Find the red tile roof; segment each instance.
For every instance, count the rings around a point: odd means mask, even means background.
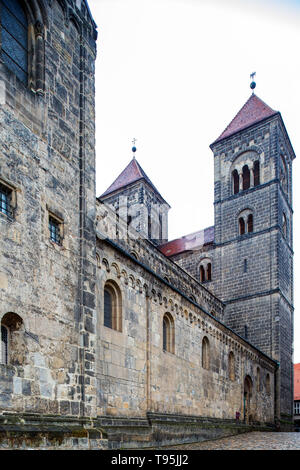
[[[300,400],[300,363],[296,364],[294,364],[294,400]]]
[[[111,194],[112,193],[124,188],[129,185],[134,183],[140,180],[146,181],[155,191],[161,198],[165,203],[165,201],[149,178],[135,158],[134,156],[133,158],[126,167],[104,193],[99,197],[100,199]]]
[[[172,256],[188,251],[201,248],[201,247],[214,241],[214,226],[201,230],[166,243],[159,246],[160,251],[167,256]]]
[[[245,104],[226,128],[223,132],[214,142],[215,143],[223,139],[232,135],[237,132],[278,113],[271,108],[253,93]]]

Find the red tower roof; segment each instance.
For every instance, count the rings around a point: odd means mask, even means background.
[[[143,180],[147,182],[164,201],[164,199],[156,188],[135,158],[134,156],[126,167],[109,187],[100,197],[100,199],[108,195],[124,188],[129,185],[134,183],[140,180]]]
[[[245,104],[226,128],[223,132],[214,142],[214,143],[218,142],[223,139],[232,135],[237,132],[278,113],[271,108],[253,93]]]

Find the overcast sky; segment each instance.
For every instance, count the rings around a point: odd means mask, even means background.
[[[130,161],[132,157],[132,139],[136,137],[136,159],[171,207],[169,214],[169,240],[214,225],[213,188],[213,156],[209,146],[221,133],[250,96],[250,73],[256,72],[256,94],[272,108],[281,112],[297,158],[294,163],[294,212],[295,288],[295,362],[300,362],[300,324],[298,310],[300,300],[296,285],[300,278],[297,242],[300,236],[299,213],[300,176],[298,172],[300,153],[299,113],[300,105],[300,0],[196,0],[87,0],[98,29],[98,54],[96,64],[96,136],[97,196],[103,193]]]

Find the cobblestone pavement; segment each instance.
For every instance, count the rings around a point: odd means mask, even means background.
[[[179,450],[300,450],[300,432],[251,432],[231,437],[223,438],[222,439],[197,443],[181,445],[167,447],[166,450],[170,449]]]

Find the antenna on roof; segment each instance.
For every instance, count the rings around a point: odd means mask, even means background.
[[[255,83],[254,78],[256,74],[256,72],[252,72],[254,73],[250,74],[250,77],[252,81],[250,85],[250,88],[253,90],[254,90],[255,89],[256,85],[256,81]],[[253,91],[253,95],[254,93],[254,91]]]
[[[136,138],[133,138],[132,142],[133,144],[132,150],[133,154],[133,158],[135,158],[135,153],[137,149],[136,148],[135,144],[137,140]]]

